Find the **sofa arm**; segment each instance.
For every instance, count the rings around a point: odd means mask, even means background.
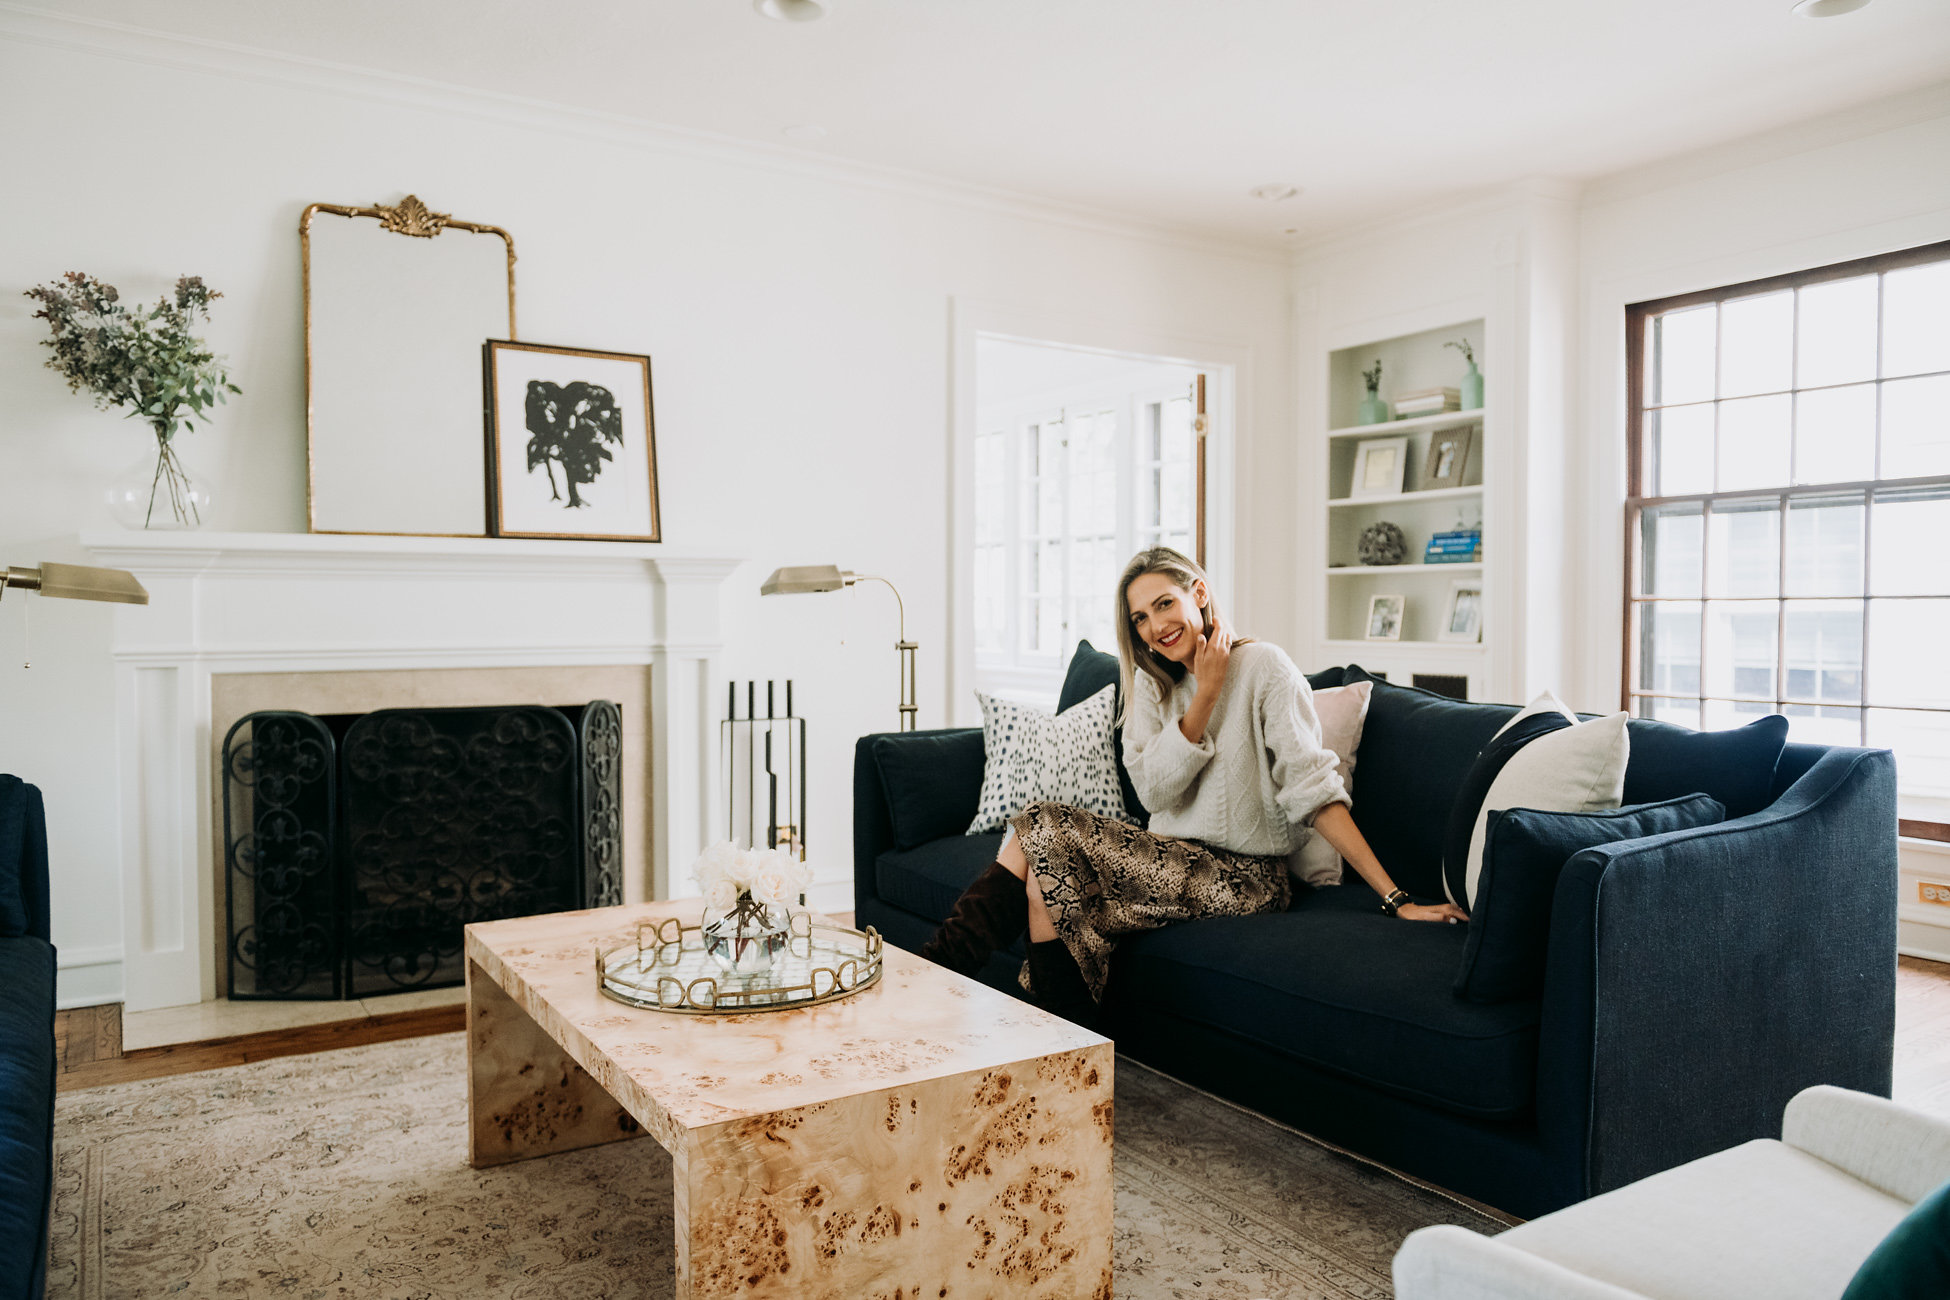
[[[1555,895],[1540,1035],[1538,1110],[1540,1135],[1573,1185],[1556,1189],[1568,1203],[1754,1138],[1777,1136],[1787,1101],[1806,1087],[1827,1083],[1886,1096],[1890,1088],[1894,1029],[1897,857],[1895,764],[1888,751],[1835,748],[1823,755],[1775,804],[1753,815],[1712,826],[1585,850],[1567,862]]]
[[[876,876],[874,865],[880,854],[893,847],[893,831],[890,807],[872,751],[875,735],[865,735],[856,742],[854,771],[853,826],[854,852],[854,907],[857,915],[863,902],[876,899]]]
[[[1924,1114],[1883,1098],[1830,1086],[1818,1086],[1804,1090],[1788,1103],[1783,1122],[1783,1141],[1838,1168],[1867,1184],[1913,1205],[1950,1178],[1950,1122]]]
[[[1393,1260],[1392,1273],[1397,1300],[1646,1300],[1641,1294],[1584,1275],[1500,1241],[1452,1224],[1420,1229],[1409,1235]]]

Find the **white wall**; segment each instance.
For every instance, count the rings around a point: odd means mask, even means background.
[[[245,392],[183,448],[216,491],[215,529],[302,531],[305,479],[298,215],[308,202],[389,203],[412,191],[439,211],[507,227],[517,244],[520,332],[525,339],[651,354],[666,541],[750,556],[725,607],[729,675],[796,679],[811,741],[810,836],[817,876],[849,899],[851,754],[854,737],[895,724],[894,618],[883,589],[760,601],[756,585],[775,564],[832,562],[896,580],[920,651],[921,725],[940,725],[948,714],[947,500],[951,303],[962,298],[1218,340],[1235,354],[1262,358],[1239,402],[1239,481],[1291,457],[1285,260],[895,177],[725,147],[596,118],[17,13],[0,13],[0,175],[9,178],[0,231],[0,563],[74,557],[77,532],[111,526],[100,489],[149,446],[145,430],[68,393],[36,344],[45,329],[18,290],[81,269],[148,299],[188,272],[224,292],[208,336]],[[119,996],[118,851],[110,815],[113,727],[105,610],[66,602],[35,606],[36,668],[18,667],[23,600],[0,604],[0,767],[42,785],[48,799],[64,1003]],[[1279,557],[1291,553],[1287,518],[1241,491],[1240,536],[1271,535],[1274,566],[1241,564],[1241,614],[1272,603]]]

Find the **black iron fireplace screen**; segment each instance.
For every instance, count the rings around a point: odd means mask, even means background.
[[[249,714],[230,730],[223,747],[228,987],[232,999],[343,999],[462,983],[462,926],[471,922],[615,904],[621,902],[621,714],[614,702],[598,701],[571,708],[531,706],[386,710],[357,716],[274,711]]]

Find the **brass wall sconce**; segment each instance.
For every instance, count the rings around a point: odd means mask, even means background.
[[[899,709],[902,731],[915,731],[917,726],[915,654],[918,645],[905,637],[904,604],[896,587],[889,579],[840,570],[837,566],[788,566],[777,569],[761,586],[761,595],[794,594],[833,591],[865,581],[884,583],[895,596],[899,619],[899,639],[896,647],[900,656],[901,694]]]

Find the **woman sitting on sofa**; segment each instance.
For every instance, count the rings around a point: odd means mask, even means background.
[[[971,976],[1027,927],[1030,940],[1023,984],[1044,1006],[1074,1019],[1087,1014],[1103,994],[1110,955],[1119,936],[1187,919],[1284,911],[1291,898],[1286,859],[1313,828],[1381,896],[1383,909],[1406,920],[1456,922],[1468,919],[1454,904],[1418,905],[1394,885],[1352,819],[1335,754],[1324,747],[1309,685],[1285,652],[1270,644],[1235,637],[1222,622],[1210,582],[1196,563],[1170,548],[1143,550],[1125,567],[1115,594],[1125,720],[1124,758],[1134,787],[1151,816],[1149,830],[1074,807],[1037,802],[1013,817],[998,860],[969,889],[920,955]]]

